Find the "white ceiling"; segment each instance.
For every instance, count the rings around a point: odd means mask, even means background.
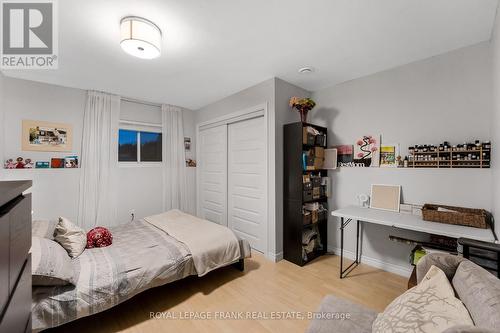
[[[149,101],[170,103],[193,109],[198,108],[272,77],[276,76],[309,90],[315,90],[490,39],[498,0],[179,0],[59,0],[59,69],[51,71],[38,70],[9,72],[5,75],[79,88],[100,90]],[[161,57],[153,60],[143,60],[126,55],[119,46],[119,20],[126,15],[142,16],[155,22],[163,31],[163,51]],[[308,75],[298,74],[297,70],[304,66],[313,66],[317,72]]]

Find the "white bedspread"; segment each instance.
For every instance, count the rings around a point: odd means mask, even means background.
[[[164,231],[168,234],[186,245],[189,249],[192,255],[195,268],[197,272],[198,276],[202,276],[215,269],[235,262],[239,260],[241,256],[239,243],[236,237],[232,231],[226,227],[196,217],[182,212],[178,210],[170,210],[168,212],[143,218],[149,223]]]

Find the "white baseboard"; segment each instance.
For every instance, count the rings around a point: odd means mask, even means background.
[[[402,276],[406,277],[410,277],[412,270],[410,267],[398,265],[386,262],[379,259],[368,257],[365,255],[361,255],[361,263],[383,270],[389,272]],[[349,251],[344,249],[343,253],[344,257],[345,257],[351,260],[355,260],[355,252]],[[327,248],[328,252],[331,252],[337,255],[340,255],[340,248],[336,248],[329,246]]]
[[[277,253],[268,253],[267,258],[275,262],[277,262],[283,259],[283,252],[279,252]]]

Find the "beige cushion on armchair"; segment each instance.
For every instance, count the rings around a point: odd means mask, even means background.
[[[373,333],[407,332],[440,333],[449,328],[458,325],[468,325],[472,326],[473,322],[467,310],[460,300],[455,297],[454,291],[444,272],[435,266],[432,266],[420,283],[397,298],[386,308],[384,312],[378,315],[373,324]]]
[[[461,262],[452,281],[455,290],[458,296],[465,305],[469,311],[471,316],[477,327],[489,329],[500,333],[500,279],[476,264],[468,260]]]
[[[447,277],[450,282],[454,276],[457,269],[460,263],[466,259],[454,255],[439,253],[432,253],[428,254],[421,258],[416,267],[417,279],[417,283],[419,283],[427,273],[433,265],[437,267],[443,271]]]

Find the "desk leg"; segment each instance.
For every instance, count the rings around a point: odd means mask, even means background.
[[[357,227],[356,244],[356,254],[355,261],[358,265],[360,262],[359,254],[360,238],[360,222],[361,221],[357,220]]]
[[[344,219],[342,216],[341,221],[341,225],[340,229],[341,235],[340,256],[340,279],[344,278],[343,277],[343,255],[344,237]]]
[[[344,228],[353,220],[351,219],[347,219],[341,218],[341,224],[340,229],[341,235],[340,258],[340,279],[342,279],[348,275],[359,263],[360,262],[359,257],[359,246],[360,230],[359,221],[357,221],[357,227],[356,250],[356,255],[355,259],[349,266],[344,269],[343,268],[343,259],[344,237]]]

